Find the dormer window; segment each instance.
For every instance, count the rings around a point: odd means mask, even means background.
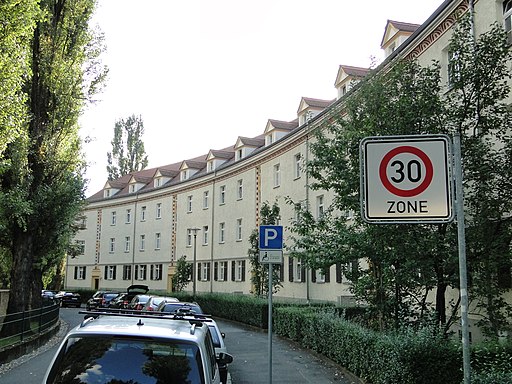
[[[189,174],[188,169],[186,170],[182,170],[180,176],[180,180],[183,181],[187,180],[189,178]]]
[[[238,149],[236,153],[236,160],[239,160],[243,158],[243,149]]]
[[[512,0],[507,0],[503,2],[503,9],[504,27],[507,33],[508,41],[511,45],[512,43]]]
[[[160,187],[162,184],[162,178],[160,177],[156,178],[154,180],[154,187],[157,188],[155,187]]]
[[[208,161],[207,164],[207,172],[212,172],[214,169],[214,162],[212,161]]]
[[[129,187],[129,193],[134,193],[136,191],[136,187],[135,184],[131,184]]]
[[[270,134],[265,136],[265,145],[267,146],[271,144],[272,144],[273,140],[272,134]]]
[[[104,197],[107,198],[111,196],[111,189],[105,189],[104,192]]]

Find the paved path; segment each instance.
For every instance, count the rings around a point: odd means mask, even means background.
[[[345,372],[342,368],[331,361],[301,348],[294,343],[276,336],[274,336],[272,343],[272,355],[273,359],[272,370],[272,382],[278,384],[295,383],[293,384],[306,383],[325,384],[329,383],[346,384],[359,384],[358,380]],[[226,333],[225,342],[229,353],[233,355],[235,360],[229,367],[231,378],[233,384],[256,384],[269,383],[268,342],[268,334],[264,331],[236,323],[217,319],[221,331]]]

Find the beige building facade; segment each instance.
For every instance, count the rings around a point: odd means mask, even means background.
[[[328,207],[333,197],[331,191],[314,191],[309,188],[310,181],[303,168],[310,155],[308,148],[313,132],[329,114],[341,112],[346,97],[350,97],[350,89],[370,71],[366,69],[341,64],[338,73],[333,74],[336,100],[302,98],[297,109],[297,119],[289,122],[269,119],[260,136],[251,138],[241,136],[234,138],[231,146],[221,149],[202,149],[207,153],[192,159],[141,171],[107,183],[103,189],[90,197],[84,213],[83,227],[75,237],[82,248],[79,257],[67,259],[66,289],[124,289],[132,284],[146,284],[153,290],[169,290],[177,259],[183,256],[191,263],[195,259],[195,275],[197,292],[219,292],[249,294],[251,290],[251,267],[248,256],[249,236],[260,224],[259,213],[263,203],[278,203],[281,214],[280,225],[289,226],[294,214],[293,207],[285,203],[285,199],[308,203],[313,215],[318,216]],[[446,0],[422,26],[388,20],[381,45],[387,57],[378,70],[384,70],[402,58],[415,58],[424,66],[435,60],[441,64],[443,78],[447,84],[448,46],[454,24],[458,16],[469,11],[468,1]],[[350,286],[339,265],[332,265],[325,274],[306,269],[299,260],[291,258],[285,250],[283,264],[279,267],[283,286],[275,296],[300,301],[327,301],[343,303],[351,300]],[[511,33],[511,0],[479,0],[475,2],[475,30],[477,34],[489,29],[493,22],[501,23]],[[285,244],[292,241],[285,229]],[[185,290],[193,291],[191,282]]]

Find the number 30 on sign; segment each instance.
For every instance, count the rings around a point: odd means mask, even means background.
[[[453,217],[450,141],[449,137],[444,135],[419,135],[417,136],[370,137],[362,139],[360,148],[361,162],[361,208],[363,219],[368,222],[383,223],[411,222],[422,223],[435,223],[451,221]]]

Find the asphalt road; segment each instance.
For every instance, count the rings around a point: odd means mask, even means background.
[[[274,336],[272,344],[272,382],[278,384],[295,383],[293,384],[305,383],[326,384],[330,383],[345,384],[353,384],[358,383],[357,379],[345,373],[342,368],[323,358],[300,348],[293,343]],[[266,332],[236,323],[217,319],[221,331],[226,333],[225,342],[229,353],[234,356],[234,360],[229,369],[232,384],[253,384],[270,383],[269,363],[268,336]],[[0,367],[0,384],[40,384],[58,346],[59,337],[54,337],[47,346],[41,348],[37,351]],[[66,324],[60,335],[62,336],[68,328],[79,324],[83,317],[76,308],[61,308],[61,318]]]

